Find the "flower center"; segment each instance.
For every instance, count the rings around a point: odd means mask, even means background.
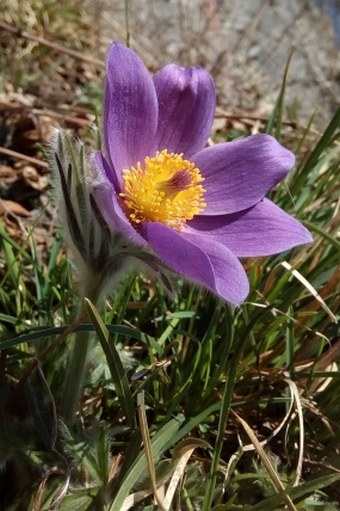
[[[182,154],[168,153],[166,149],[151,157],[145,157],[143,169],[139,161],[135,167],[123,170],[124,189],[120,194],[128,210],[130,220],[136,223],[147,222],[159,222],[180,231],[186,221],[191,219],[206,207],[203,197],[205,190],[201,184],[204,179],[199,171],[192,162],[183,159]]]

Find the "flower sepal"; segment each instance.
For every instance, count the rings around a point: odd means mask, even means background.
[[[72,140],[65,130],[57,129],[49,147],[49,161],[52,174],[54,190],[64,237],[73,254],[73,262],[80,276],[79,282],[83,289],[83,294],[98,298],[114,287],[127,276],[131,269],[131,263],[128,258],[130,247],[135,250],[120,233],[109,228],[102,214],[94,192],[96,185],[92,172],[91,158],[87,155],[82,142]]]

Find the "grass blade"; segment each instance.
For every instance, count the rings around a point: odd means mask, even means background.
[[[133,400],[131,394],[127,377],[118,353],[114,345],[110,340],[110,335],[97,310],[89,299],[85,297],[85,306],[96,332],[100,343],[105,354],[120,404],[126,415],[127,421],[133,431],[137,426],[136,418]]]
[[[111,504],[108,511],[116,511],[122,508],[123,504],[133,487],[147,470],[147,462],[144,449],[136,458],[135,462],[131,467],[124,480],[120,485],[118,493]],[[172,419],[155,434],[151,441],[151,450],[153,459],[157,460],[176,433],[180,426],[180,420]]]

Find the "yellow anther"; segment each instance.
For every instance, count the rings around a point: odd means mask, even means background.
[[[124,186],[120,196],[124,201],[130,220],[138,224],[142,222],[159,222],[180,231],[184,223],[204,210],[206,204],[203,198],[205,190],[201,184],[204,179],[199,171],[192,162],[183,159],[183,154],[168,153],[166,149],[151,157],[146,157],[143,167],[139,161],[136,166],[123,171]]]

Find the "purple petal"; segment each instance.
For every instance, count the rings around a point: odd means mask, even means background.
[[[116,191],[119,192],[120,189],[118,181],[118,178],[113,167],[108,163],[104,156],[100,151],[96,151],[94,155],[94,164],[97,168],[101,169],[101,171],[113,185]]]
[[[140,58],[131,50],[114,41],[110,48],[106,65],[106,74],[107,78],[104,111],[104,130],[105,142],[110,161],[119,176],[122,170],[136,164],[139,161],[144,161],[145,156],[149,154],[154,147],[154,136],[156,132],[158,117],[158,107],[156,94],[152,79]]]
[[[158,98],[159,108],[159,117],[156,138],[156,146],[158,150],[166,149],[170,152],[182,153],[188,158],[205,147],[212,126],[216,104],[215,90],[213,80],[208,72],[198,67],[188,68],[183,68],[175,64],[169,64],[154,75],[154,82]]]
[[[156,254],[164,263],[187,279],[192,280],[202,285],[229,302],[239,304],[245,299],[249,291],[249,285],[246,274],[241,264],[231,251],[220,243],[207,237],[203,234],[190,234],[173,230],[160,223],[146,223],[144,226],[147,238]]]
[[[226,246],[238,257],[253,257],[270,255],[288,250],[298,245],[311,242],[312,238],[310,233],[301,223],[285,212],[268,199],[264,199],[253,207],[244,211],[228,215],[214,217],[202,216],[196,216],[188,225],[191,232],[200,233],[208,239],[216,240]]]
[[[142,247],[146,246],[147,244],[146,240],[140,235],[130,222],[121,207],[119,198],[112,182],[110,182],[106,175],[106,168],[100,165],[104,160],[98,157],[98,153],[96,153],[94,163],[93,194],[106,222],[111,230],[120,232],[128,241],[135,245]]]
[[[203,185],[206,190],[204,197],[207,205],[203,215],[218,215],[237,212],[249,208],[261,200],[269,190],[280,182],[287,174],[294,164],[294,155],[282,146],[270,135],[258,134],[243,139],[221,144],[205,149],[194,156],[192,160],[200,170],[205,179]]]
[[[143,237],[136,231],[122,210],[117,197],[113,189],[111,191],[105,187],[104,189],[97,189],[96,195],[100,200],[101,209],[104,217],[107,222],[109,227],[113,230],[116,230],[124,236],[128,242],[141,247],[145,247],[147,243]]]

